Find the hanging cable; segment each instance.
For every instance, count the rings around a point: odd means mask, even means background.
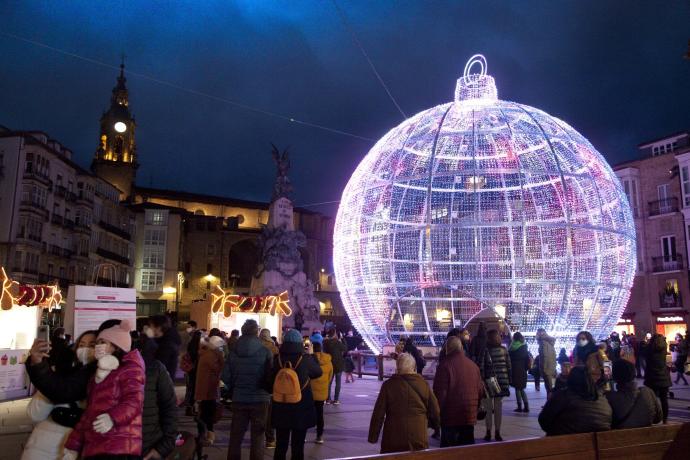
[[[285,121],[350,137],[374,143],[374,139],[369,138],[338,129],[319,124],[306,121],[278,113],[273,112],[229,99],[204,92],[184,87],[177,84],[144,74],[127,70],[126,75],[143,79],[181,91],[231,105],[241,109],[268,116],[281,119]],[[111,69],[119,71],[119,66],[115,66],[108,63],[87,57],[58,48],[41,42],[16,35],[8,32],[0,31],[0,35],[2,35],[40,47],[80,60]]]
[[[341,21],[350,34],[354,43],[356,44],[367,61],[372,71],[387,94],[390,99],[393,103],[404,119],[408,118],[400,106],[397,102],[377,70],[372,61],[369,57],[364,48],[353,29],[350,25],[344,11],[341,9],[336,0],[331,0],[340,17]]]

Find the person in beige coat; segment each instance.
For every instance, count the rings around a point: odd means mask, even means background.
[[[378,442],[379,434],[383,426],[383,436],[381,442],[381,453],[387,453],[422,450],[428,448],[428,438],[427,427],[438,429],[440,422],[440,412],[438,402],[434,394],[422,376],[416,373],[416,363],[414,358],[405,352],[398,356],[396,364],[397,372],[382,385],[371,418],[368,439],[370,443]]]

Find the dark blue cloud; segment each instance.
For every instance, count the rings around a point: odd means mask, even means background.
[[[389,88],[408,115],[451,99],[455,81],[469,56],[480,51],[488,57],[490,71],[497,79],[500,97],[535,106],[569,122],[614,163],[636,156],[635,145],[645,139],[687,128],[687,107],[690,96],[690,61],[682,60],[690,33],[690,4],[678,1],[625,2],[594,0],[564,1],[454,1],[382,2],[338,1]],[[121,52],[126,53],[128,69],[188,88],[375,139],[400,122],[401,117],[376,80],[330,1],[215,1],[161,2],[157,1],[0,2],[0,29],[117,66]],[[130,75],[131,106],[138,121],[139,183],[254,199],[269,199],[273,174],[269,143],[292,147],[297,204],[337,200],[352,170],[372,144],[272,118]],[[44,130],[75,150],[78,161],[88,165],[98,140],[98,118],[106,106],[117,72],[0,35],[0,123],[16,128]]]

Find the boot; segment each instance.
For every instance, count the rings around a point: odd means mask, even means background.
[[[495,433],[495,440],[501,442],[499,441],[503,441],[503,438],[501,436],[499,431],[497,430]]]
[[[487,430],[484,439],[485,441],[490,442],[491,440],[491,430]]]
[[[523,411],[525,413],[529,413],[529,408],[528,403],[525,403]]]
[[[205,435],[205,437],[202,443],[205,447],[208,447],[213,445],[215,441],[215,433],[212,431],[207,431]]]
[[[522,406],[521,404],[518,404],[517,408],[512,411],[517,412],[521,412],[523,411]]]

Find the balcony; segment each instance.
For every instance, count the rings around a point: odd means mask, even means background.
[[[93,204],[93,198],[86,195],[83,191],[79,191],[75,196],[75,201],[82,204],[91,205]]]
[[[673,197],[649,202],[648,204],[649,208],[649,216],[656,216],[665,214],[678,212],[679,210],[678,198]]]
[[[673,254],[657,257],[652,257],[652,272],[656,273],[665,272],[679,271],[683,268],[682,255],[675,253],[677,254]]]
[[[128,232],[118,227],[101,220],[98,225],[105,230],[127,240],[131,240],[131,234]]]
[[[90,233],[91,231],[91,227],[85,223],[81,221],[75,221],[74,225],[74,229],[77,231],[85,232],[86,233]]]
[[[48,253],[55,256],[67,258],[71,257],[74,253],[72,250],[55,245],[49,245],[47,249],[48,249]]]
[[[40,244],[42,240],[41,236],[39,235],[29,234],[28,232],[24,231],[17,234],[16,237],[17,240],[20,240],[25,243],[34,244]]]
[[[53,213],[51,219],[51,223],[62,226],[63,224],[63,220],[64,220],[63,216]]]
[[[99,255],[103,257],[117,262],[126,265],[130,264],[129,258],[120,255],[115,253],[99,247],[96,252]]]
[[[27,212],[36,214],[42,218],[47,221],[49,216],[48,210],[40,203],[29,200],[21,200],[20,203],[20,212]]]
[[[679,309],[683,307],[682,296],[680,292],[676,293],[674,292],[659,292],[659,304],[661,309]]]
[[[54,187],[54,194],[59,197],[65,198],[67,193],[67,188],[61,185],[58,185]]]
[[[29,180],[34,180],[43,184],[49,187],[52,187],[52,182],[48,176],[34,171],[25,171],[22,178]]]

